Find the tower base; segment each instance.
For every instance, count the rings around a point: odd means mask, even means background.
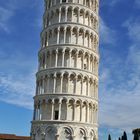
[[[51,121],[47,121],[47,125],[45,120],[38,123],[38,121],[33,121],[32,124],[31,140],[98,140],[98,127],[93,127],[93,125],[89,124],[85,125],[85,122],[84,124],[80,123],[71,122],[61,122],[63,123],[56,121],[57,122]]]

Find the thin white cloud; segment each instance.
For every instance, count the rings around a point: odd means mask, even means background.
[[[26,54],[26,53],[14,48],[14,45],[11,44],[11,47],[13,47],[13,52],[11,53],[6,51],[8,47],[4,47],[0,48],[0,67],[1,71],[0,76],[0,101],[6,102],[11,104],[15,104],[15,105],[24,107],[25,108],[32,109],[33,105],[33,99],[32,99],[35,94],[35,79],[36,63],[37,59],[36,61],[34,58],[27,56],[30,54]],[[40,1],[35,0],[33,4],[28,4],[32,2],[23,0],[19,1],[20,0],[7,0],[8,2],[3,5],[0,6],[0,30],[3,30],[8,33],[11,31],[10,28],[10,22],[15,15],[17,10],[21,9],[25,7],[29,6],[32,8],[38,8],[38,7],[37,3]],[[8,46],[7,44],[4,46]]]
[[[115,44],[116,39],[116,35],[115,31],[107,26],[105,22],[104,22],[102,18],[100,18],[100,40],[101,44]]]
[[[107,6],[113,7],[119,2],[121,2],[121,0],[111,0],[113,1],[107,0],[101,0],[100,2],[101,6],[104,5],[102,6],[107,5],[109,5]]]
[[[124,61],[123,62],[123,69],[121,68],[121,64],[113,62],[116,66],[116,70],[111,66],[106,71],[106,68],[103,68],[101,72],[100,93],[100,122],[101,126],[105,126],[109,128],[114,129],[126,130],[131,133],[132,129],[139,127],[140,121],[139,117],[140,115],[140,109],[139,111],[140,103],[140,53],[140,49],[139,45],[140,41],[140,35],[139,37],[140,32],[139,23],[140,23],[138,19],[135,20],[133,19],[127,21],[122,25],[127,28],[129,37],[132,42],[132,43],[129,47],[127,55],[126,60],[122,60],[122,58],[117,57],[116,59],[120,60],[118,62]],[[118,76],[114,77],[112,76],[114,71],[117,71]],[[113,56],[111,57],[115,57],[115,55]],[[121,75],[121,78],[117,78],[120,77]]]
[[[124,21],[126,22],[122,25],[127,28],[129,37],[130,37],[130,39],[136,43],[136,42],[140,42],[140,18],[134,19],[135,18],[131,18],[129,19],[126,21]]]
[[[0,93],[1,91],[0,97],[0,101],[3,101],[8,103],[13,104],[24,107],[25,108],[32,109],[33,104],[33,100],[32,98],[34,94],[34,74],[26,75],[19,76],[19,75],[14,76],[9,74],[9,75],[0,74]]]
[[[19,106],[21,106],[25,108],[32,109],[33,104],[33,100],[32,98],[35,94],[35,71],[37,70],[34,58],[29,57],[29,55],[27,58],[26,54],[21,54],[21,52],[17,51],[7,54],[7,52],[1,50],[0,57],[0,70],[1,68],[0,77],[0,101],[1,101]]]
[[[136,8],[140,8],[140,0],[135,0],[135,6]]]
[[[8,25],[7,27],[8,22],[14,14],[13,10],[6,8],[0,6],[0,29],[5,31],[8,32],[9,32]]]
[[[128,81],[126,78],[125,80],[116,82],[116,84],[119,83],[119,85],[117,85],[114,87],[107,86],[111,83],[113,77],[109,76],[107,77],[108,74],[103,74],[107,76],[106,77],[104,80],[104,82],[100,83],[100,122],[101,126],[105,126],[109,128],[119,129],[121,130],[125,130],[131,133],[132,129],[139,127],[140,122],[139,118],[140,114],[139,108],[140,104],[140,92],[139,94],[140,88],[140,73],[137,72],[138,69],[137,68],[135,73],[135,71],[129,75],[129,72],[128,75]],[[134,51],[132,55],[132,52],[128,52],[131,53],[129,56],[134,55],[135,53]],[[140,55],[139,56],[139,61],[140,59]],[[128,67],[128,69],[132,69],[130,68]],[[136,57],[132,58],[135,59],[135,58]],[[129,60],[131,59],[129,58],[128,58]],[[132,64],[132,62],[129,63]],[[139,52],[140,53],[140,49]]]
[[[27,8],[28,6],[32,7],[36,7],[36,8],[40,7],[38,5],[39,1],[35,0],[34,1],[34,3],[30,4],[32,1],[28,0],[30,1],[20,0],[21,1],[17,0],[7,0],[7,3],[5,4],[0,6],[0,30],[2,30],[8,33],[10,33],[11,29],[10,31],[10,23],[13,17],[15,16],[18,9],[25,8],[25,7]],[[41,2],[40,2],[41,4],[40,5],[43,3]],[[36,23],[39,24],[41,23]]]

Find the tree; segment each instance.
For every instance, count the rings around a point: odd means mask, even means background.
[[[120,140],[121,140],[120,136],[119,139]]]
[[[139,138],[137,134],[134,134],[134,140],[139,140]]]
[[[121,140],[124,140],[124,136],[123,137],[122,135]]]
[[[109,133],[108,140],[111,140],[111,135]]]
[[[123,136],[123,140],[127,140],[127,135],[125,131],[124,130]]]

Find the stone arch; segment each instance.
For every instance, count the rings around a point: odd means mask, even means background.
[[[74,72],[70,74],[69,88],[69,92],[73,93],[71,94],[75,93],[76,89],[76,74]]]
[[[86,30],[85,35],[84,45],[85,47],[89,47],[89,32],[90,31]]]
[[[85,77],[84,75],[83,84],[85,87],[85,91],[84,95],[87,96],[88,96],[88,81],[89,83],[88,79],[89,79],[87,75]]]
[[[87,135],[85,128],[84,130],[84,128],[80,128],[78,131],[76,138],[76,139],[83,140],[87,140],[85,139]]]
[[[86,11],[85,16],[85,25],[88,26],[89,26],[89,13],[90,12]]]
[[[63,7],[61,9],[61,22],[65,22],[65,17],[66,9],[67,8]]]
[[[52,112],[53,99],[48,99],[46,106],[46,120],[51,120]]]
[[[64,44],[64,27],[62,25],[60,28],[60,35],[59,42],[60,44]]]
[[[63,93],[67,93],[68,91],[68,73],[66,71],[63,75],[63,82],[62,91]]]
[[[59,106],[60,100],[61,99],[57,98],[54,100],[54,113],[53,117],[55,117],[52,119],[57,120],[59,119],[59,114],[60,114],[59,110]]]
[[[90,7],[90,0],[86,0],[86,6],[89,7]]]
[[[66,29],[66,43],[71,43],[71,27],[69,25]]]
[[[75,26],[72,30],[72,34],[71,41],[72,44],[77,44],[77,32],[78,28],[76,27]]]
[[[41,139],[41,128],[39,126],[36,130],[36,134],[35,132],[36,136],[35,134],[35,139]]]
[[[73,119],[74,107],[75,106],[73,106],[75,101],[73,98],[69,99],[67,111],[69,112],[69,115],[67,116],[67,120],[70,121],[74,120]]]
[[[72,6],[69,6],[67,10],[67,21],[70,22],[72,21]]]
[[[61,111],[62,109],[61,114],[61,120],[67,120],[67,98],[63,98],[61,104]]]
[[[68,67],[69,65],[69,55],[70,49],[68,48],[66,48],[64,58],[64,67]]]
[[[83,45],[84,35],[84,28],[80,28],[79,31],[78,44],[79,45]]]
[[[93,110],[92,103],[89,103],[89,123],[92,123],[93,114]]]
[[[87,114],[88,116],[87,112],[87,108],[88,110],[87,106],[87,102],[85,100],[82,104],[82,122],[86,122],[87,120]]]
[[[77,77],[77,81],[76,85],[77,87],[75,88],[79,89],[75,92],[79,95],[83,94],[82,93],[82,76],[83,78],[82,74],[78,74]]]
[[[45,131],[45,135],[46,133],[45,138],[47,140],[55,140],[55,136],[57,131],[56,128],[52,127],[53,126],[48,126]]]
[[[56,75],[56,86],[55,90],[56,88],[56,93],[60,93],[61,85],[61,73],[59,71]]]
[[[81,100],[77,100],[76,102],[75,109],[76,114],[75,117],[75,121],[80,122],[81,118],[80,119],[81,115],[81,110],[82,112],[81,106],[82,102],[81,104]]]
[[[84,24],[84,18],[85,16],[84,9],[80,9],[79,22],[79,23]]]
[[[96,140],[96,134],[94,130],[91,130],[89,134],[89,140]]]
[[[60,135],[59,139],[62,140],[72,140],[73,130],[71,127],[67,126],[66,126],[62,128],[61,129]]]
[[[77,49],[73,49],[71,53],[71,58],[72,56],[71,63],[71,67],[72,67],[76,68],[76,64],[77,66],[76,61],[76,55]]]

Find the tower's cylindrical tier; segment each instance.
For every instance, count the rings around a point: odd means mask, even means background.
[[[98,140],[98,66],[99,62],[98,45],[99,41],[98,32],[99,19],[98,14],[98,0],[45,0],[45,12],[43,16],[43,29],[41,33],[41,45],[40,50],[38,54],[39,60],[39,66],[38,71],[36,75],[36,94],[34,98],[34,115],[32,123],[31,134],[31,138],[35,140]]]

